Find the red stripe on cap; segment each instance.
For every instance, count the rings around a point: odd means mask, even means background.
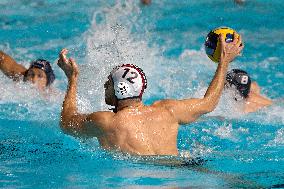
[[[120,67],[130,67],[135,69],[140,75],[142,79],[142,89],[139,95],[139,98],[143,99],[142,98],[142,94],[144,93],[145,87],[145,81],[143,75],[145,75],[141,72],[142,71],[138,69],[137,66],[136,66],[132,64],[124,64]]]

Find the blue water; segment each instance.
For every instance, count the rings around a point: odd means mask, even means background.
[[[235,5],[232,0],[153,1],[151,6],[142,6],[136,1],[69,1],[65,0],[35,1],[16,1],[0,0],[0,49],[11,55],[19,62],[26,66],[35,58],[45,58],[52,62],[57,78],[54,84],[54,93],[42,95],[27,84],[15,84],[0,73],[0,187],[5,188],[171,188],[277,188],[284,187],[284,102],[283,98],[284,69],[283,58],[284,24],[284,6],[281,0],[247,0],[243,6]],[[179,158],[184,159],[189,152],[193,157],[204,159],[203,165],[178,167],[153,163],[157,158],[144,160],[102,150],[95,139],[85,140],[71,137],[62,133],[58,125],[61,106],[67,82],[63,72],[56,67],[56,59],[61,48],[66,47],[70,50],[70,56],[75,57],[80,67],[79,94],[78,99],[79,110],[86,113],[108,108],[104,103],[103,84],[111,68],[120,63],[134,63],[143,68],[148,77],[149,86],[144,97],[144,103],[149,104],[158,99],[175,98],[202,97],[216,69],[216,65],[209,60],[205,54],[203,44],[207,33],[212,29],[221,26],[228,26],[235,29],[242,35],[245,45],[244,53],[231,64],[231,68],[241,68],[247,70],[255,81],[262,87],[262,93],[275,101],[274,105],[252,114],[244,115],[233,108],[235,104],[224,94],[216,110],[195,123],[180,127],[178,138]],[[221,120],[215,116],[223,116]]]

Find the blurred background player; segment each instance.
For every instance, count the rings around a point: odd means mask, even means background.
[[[39,90],[43,90],[50,86],[53,82],[55,80],[55,76],[53,72],[52,68],[50,64],[51,63],[46,60],[42,59],[38,59],[31,62],[30,66],[27,70],[23,65],[17,63],[14,59],[5,53],[1,51],[0,52],[0,70],[8,77],[14,80],[14,81],[18,81],[22,80],[25,82],[30,82],[36,86]]]
[[[268,106],[272,104],[272,100],[260,94],[261,90],[257,83],[255,82],[251,82],[251,79],[249,75],[244,70],[236,69],[232,69],[231,71],[227,72],[226,78],[225,89],[231,89],[235,91],[234,97],[236,101],[243,101],[244,103],[244,107],[243,111],[246,113],[254,112],[264,107]]]

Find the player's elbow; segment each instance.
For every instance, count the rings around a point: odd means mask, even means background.
[[[215,110],[217,105],[218,104],[214,105],[216,104],[212,105],[210,105],[204,110],[204,114],[210,113],[211,112]]]
[[[78,130],[78,124],[75,122],[73,117],[71,116],[61,115],[60,126],[63,132],[67,134],[72,134]]]
[[[210,113],[210,112],[214,111],[217,106],[217,104],[211,104],[213,105],[209,105],[205,111],[206,113]]]
[[[211,112],[214,111],[217,105],[217,103],[213,103],[209,102],[205,104],[204,105],[202,109],[201,107],[201,114],[206,114]]]
[[[60,127],[64,133],[69,133],[71,129],[70,129],[72,124],[70,120],[71,119],[63,115],[61,115],[60,123]]]
[[[214,111],[218,104],[219,100],[219,98],[215,98],[210,96],[208,97],[204,97],[202,100],[202,109],[204,114],[209,113],[213,111]]]

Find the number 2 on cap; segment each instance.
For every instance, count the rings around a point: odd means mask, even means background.
[[[132,77],[127,77],[126,80],[133,84],[134,82],[135,81],[131,81],[139,76],[138,75],[136,72],[131,72],[130,73],[135,75]],[[125,69],[124,75],[123,73],[122,78],[125,78],[128,73],[130,70],[129,68],[125,68],[124,71]]]

